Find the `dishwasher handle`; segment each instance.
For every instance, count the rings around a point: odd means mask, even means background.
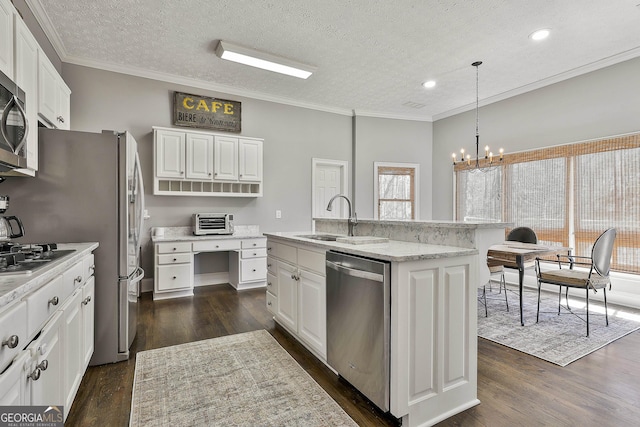
[[[350,276],[378,282],[384,282],[384,275],[347,267],[341,264],[326,260],[326,266],[343,274]]]

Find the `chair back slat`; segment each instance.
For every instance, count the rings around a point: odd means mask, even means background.
[[[592,249],[592,259],[594,267],[598,274],[605,277],[609,275],[613,247],[616,235],[616,228],[610,228],[601,234],[595,242]]]
[[[508,235],[506,241],[515,241],[523,243],[527,243],[538,244],[538,239],[536,234],[531,228],[525,227],[517,227],[512,230]]]

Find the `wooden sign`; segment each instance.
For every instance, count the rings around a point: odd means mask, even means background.
[[[241,132],[241,102],[189,94],[178,92],[174,92],[174,125],[191,127],[212,129],[230,132]]]

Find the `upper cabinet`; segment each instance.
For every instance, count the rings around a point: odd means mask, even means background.
[[[154,155],[155,159],[154,182],[154,194],[161,195],[222,196],[239,197],[262,197],[263,139],[241,137],[198,131],[154,127]]]
[[[54,127],[60,129],[70,129],[70,90],[46,55],[40,49],[38,57],[38,113],[41,119],[50,127]]]
[[[14,37],[13,30],[13,21],[14,9],[11,3],[7,0],[0,0],[0,70],[12,80],[14,76],[13,55],[13,41]]]

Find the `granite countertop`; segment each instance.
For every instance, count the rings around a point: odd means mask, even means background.
[[[432,227],[437,228],[444,227],[449,228],[472,229],[501,228],[513,226],[513,223],[505,222],[481,221],[426,220],[388,220],[366,219],[358,218],[358,223],[366,224],[385,225],[418,225],[424,227]],[[330,223],[334,222],[339,223],[348,221],[344,218],[313,218],[314,221],[320,221]]]
[[[226,239],[234,239],[253,238],[264,237],[259,230],[259,226],[247,225],[239,225],[234,227],[234,233],[221,235],[201,235],[197,236],[193,234],[191,226],[167,227],[153,227],[151,230],[151,239],[153,243],[181,241],[217,240]]]
[[[315,233],[307,231],[308,232],[264,232],[265,236],[297,243],[302,243],[328,250],[336,250],[351,254],[369,257],[386,261],[397,262],[454,257],[472,255],[478,254],[478,250],[466,248],[391,240],[383,243],[353,244],[334,241],[324,241],[305,238],[299,236],[318,234],[323,236],[329,233]]]
[[[23,274],[9,275],[0,275],[0,309],[15,300],[20,299],[29,293],[38,289],[47,283],[52,279],[65,271],[99,246],[98,242],[89,242],[87,243],[70,243],[58,244],[58,249],[75,249],[75,252],[54,261],[51,261],[49,265],[41,268],[33,273],[28,275]]]

